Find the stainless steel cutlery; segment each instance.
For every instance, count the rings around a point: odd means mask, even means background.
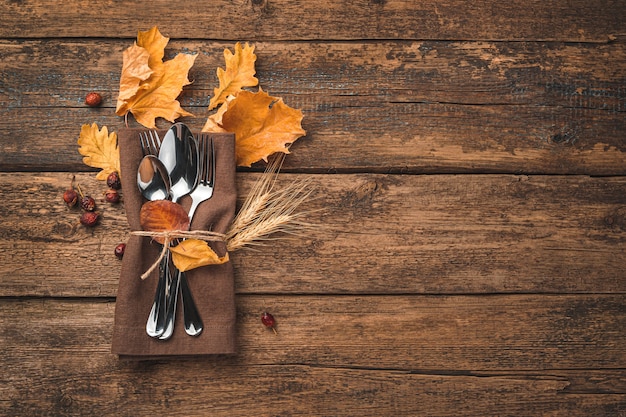
[[[215,169],[215,150],[211,137],[201,134],[196,139],[187,126],[182,123],[175,123],[161,140],[155,131],[140,132],[140,142],[144,157],[140,163],[137,175],[138,187],[147,200],[170,199],[176,203],[187,194],[192,198],[192,204],[188,213],[191,224],[198,205],[212,197],[216,174]],[[185,330],[190,336],[197,336],[202,332],[203,324],[192,296],[185,274],[177,270],[170,261],[169,250],[159,266],[159,279],[153,305],[145,327],[149,336],[165,340],[173,334],[179,291],[182,299]]]

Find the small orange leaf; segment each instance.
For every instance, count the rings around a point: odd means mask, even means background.
[[[178,230],[183,231],[187,231],[189,226],[189,218],[187,213],[181,205],[168,200],[157,200],[147,202],[142,205],[140,212],[140,223],[143,230],[155,232],[174,231]],[[156,237],[155,240],[162,244],[164,243],[164,237]]]
[[[214,91],[214,95],[209,104],[209,110],[212,110],[220,104],[226,101],[229,95],[237,94],[244,87],[253,87],[258,85],[258,79],[254,77],[256,56],[254,53],[254,46],[249,46],[247,42],[243,49],[239,41],[235,46],[235,51],[234,55],[229,49],[224,49],[224,55],[226,66],[226,70],[218,68],[217,73],[220,84]]]
[[[117,106],[123,106],[125,101],[133,97],[139,89],[142,82],[146,80],[152,75],[153,71],[149,66],[150,53],[144,48],[139,46],[135,43],[132,47],[127,48],[123,53],[123,65],[120,80],[120,89]]]
[[[177,246],[170,247],[172,254],[172,261],[179,271],[184,272],[201,266],[222,264],[229,261],[228,252],[224,257],[219,257],[209,246],[207,242],[196,239],[188,239],[183,241]]]
[[[109,134],[106,125],[99,130],[97,124],[93,123],[92,125],[82,125],[80,134],[78,139],[79,153],[84,156],[83,161],[86,165],[102,169],[95,177],[99,180],[106,180],[109,174],[113,172],[120,172],[120,166],[119,151],[116,132]]]
[[[136,44],[125,51],[123,55],[122,74],[120,78],[120,90],[117,103],[116,114],[124,117],[128,112],[132,113],[138,122],[148,128],[156,128],[155,119],[160,117],[172,122],[183,116],[194,116],[182,108],[176,99],[180,94],[184,86],[190,84],[187,76],[190,69],[193,65],[197,55],[181,54],[176,55],[173,59],[163,62],[164,50],[170,38],[163,37],[156,26],[145,32],[139,31]]]
[[[236,157],[238,166],[248,166],[262,159],[266,162],[268,156],[276,152],[289,153],[288,146],[306,133],[301,124],[303,113],[286,105],[281,98],[273,97],[261,90],[256,93],[243,90],[237,94],[235,98],[228,102],[227,109],[222,115],[220,127],[229,132],[235,133],[236,145]]]

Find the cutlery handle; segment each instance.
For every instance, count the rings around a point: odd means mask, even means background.
[[[179,290],[180,272],[174,274],[174,277],[169,286],[169,291],[166,291],[167,295],[167,313],[165,321],[165,327],[164,331],[160,337],[159,335],[159,340],[167,340],[173,335],[174,329],[175,318],[177,306],[177,302]]]
[[[165,277],[170,276],[171,271],[169,265],[170,252],[168,251],[164,259],[166,273],[160,275],[154,302],[148,321],[146,328],[149,335],[163,340],[169,339],[173,334],[175,322],[177,305],[178,293],[181,293],[185,331],[191,336],[199,336],[203,329],[203,324],[192,295],[188,282],[184,273],[179,271],[173,266],[171,268],[174,272],[174,278],[169,285],[169,291],[167,291],[168,285]]]
[[[170,272],[169,265],[170,252],[167,251],[159,266],[159,276],[154,300],[146,325],[146,331],[149,336],[154,337],[158,337],[162,335],[165,329],[166,309],[166,297],[165,290]]]
[[[199,336],[203,329],[203,324],[195,303],[187,280],[185,274],[181,272],[180,275],[180,288],[183,305],[184,323],[186,333],[191,336]]]

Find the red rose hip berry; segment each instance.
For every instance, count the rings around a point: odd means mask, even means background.
[[[80,223],[85,226],[88,227],[95,227],[98,222],[99,218],[99,214],[95,212],[91,211],[84,211],[80,219]]]
[[[63,197],[64,202],[69,206],[67,207],[71,207],[75,206],[78,200],[78,194],[75,189],[71,188],[69,188],[64,192]]]
[[[124,243],[120,243],[115,247],[114,252],[117,258],[122,259],[126,248],[126,244]]]
[[[93,212],[94,211],[96,207],[96,203],[94,199],[90,196],[85,196],[80,200],[80,205],[82,209],[89,212]]]
[[[120,197],[119,193],[115,190],[113,189],[109,189],[109,190],[105,192],[105,198],[107,202],[114,204],[118,203],[120,201]]]
[[[107,178],[107,184],[111,189],[118,190],[121,188],[121,183],[120,178],[118,172],[112,172]]]
[[[266,328],[270,328],[275,332],[273,333],[277,333],[275,326],[276,322],[275,319],[272,314],[268,313],[269,312],[264,312],[261,317],[261,320],[264,326],[268,327]]]
[[[91,107],[95,107],[100,105],[102,101],[102,97],[99,93],[93,92],[91,92],[86,95],[85,102],[85,104]]]

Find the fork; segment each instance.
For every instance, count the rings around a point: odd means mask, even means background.
[[[215,151],[212,138],[208,137],[204,134],[200,133],[197,138],[199,153],[200,154],[198,172],[199,170],[199,176],[197,185],[190,195],[192,200],[192,204],[189,210],[190,223],[199,204],[211,198],[213,194],[216,167],[215,160]]]
[[[197,208],[202,202],[206,201],[212,197],[214,188],[216,164],[215,163],[215,152],[212,138],[208,137],[204,134],[200,133],[197,139],[197,146],[199,150],[198,171],[198,179],[197,184],[193,191],[189,194],[192,200],[192,204],[189,210],[188,215],[190,219],[190,226]],[[170,306],[175,303],[176,291],[180,290],[183,301],[184,324],[186,333],[192,336],[197,336],[203,331],[203,323],[197,311],[193,310],[193,299],[188,282],[184,273],[180,272],[172,284],[174,289],[173,300],[170,297]],[[168,315],[166,319],[165,331],[161,338],[166,338],[173,329],[173,307],[168,307]]]

